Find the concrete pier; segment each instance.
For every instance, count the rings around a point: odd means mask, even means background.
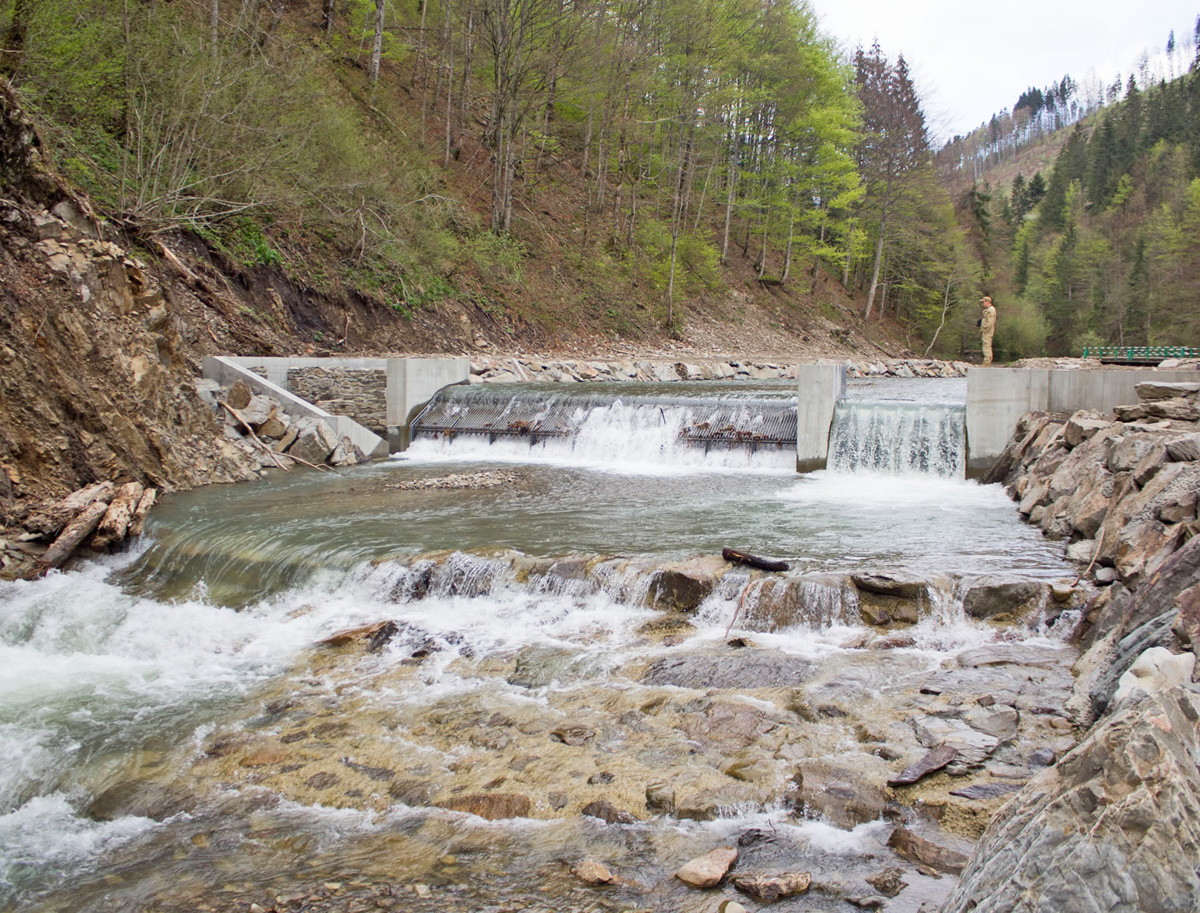
[[[968,476],[976,476],[985,472],[993,465],[1008,442],[1021,415],[1032,410],[1069,414],[1082,409],[1109,413],[1115,406],[1136,404],[1139,400],[1135,388],[1136,384],[1147,381],[1173,382],[1177,381],[1192,382],[1200,380],[1200,372],[1193,370],[1160,370],[1151,368],[1132,370],[1100,369],[1022,369],[989,367],[968,369],[967,422]]]
[[[797,472],[808,472],[826,468],[827,464],[830,433],[834,411],[837,401],[844,396],[846,387],[846,366],[814,364],[798,366],[797,457]]]

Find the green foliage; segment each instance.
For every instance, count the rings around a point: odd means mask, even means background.
[[[251,218],[244,216],[238,216],[221,224],[219,230],[211,235],[217,238],[219,246],[238,263],[246,267],[268,266],[279,265],[282,261],[282,257],[271,245],[261,225]]]

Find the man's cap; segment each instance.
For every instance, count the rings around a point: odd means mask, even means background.
[[[991,300],[990,296],[985,296],[985,297],[981,299],[981,303],[985,302],[990,304],[992,299]]]

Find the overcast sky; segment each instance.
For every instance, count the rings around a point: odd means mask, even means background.
[[[915,78],[932,134],[939,140],[966,134],[1003,109],[1011,110],[1020,93],[1030,86],[1043,88],[1068,74],[1081,83],[1091,74],[1107,86],[1119,72],[1124,80],[1137,71],[1142,52],[1148,52],[1159,71],[1166,73],[1165,47],[1172,28],[1176,38],[1176,71],[1192,59],[1194,27],[1200,0],[1017,0],[978,2],[959,0],[921,0],[915,4],[898,0],[809,0],[825,31],[850,50],[861,44],[867,48],[877,38],[890,60],[903,53]]]

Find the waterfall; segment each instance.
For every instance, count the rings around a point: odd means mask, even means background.
[[[754,454],[760,451],[782,454],[790,461],[795,448],[797,413],[795,394],[790,390],[736,394],[704,392],[691,395],[644,393],[587,392],[471,387],[451,387],[440,391],[411,425],[414,445],[437,440],[442,447],[523,447],[526,453],[534,447],[576,451],[604,462],[659,460],[668,455],[691,463],[713,450]]]
[[[829,450],[829,468],[842,473],[919,474],[961,479],[965,472],[965,409],[962,405],[851,401],[841,400],[836,406],[831,432]]]

